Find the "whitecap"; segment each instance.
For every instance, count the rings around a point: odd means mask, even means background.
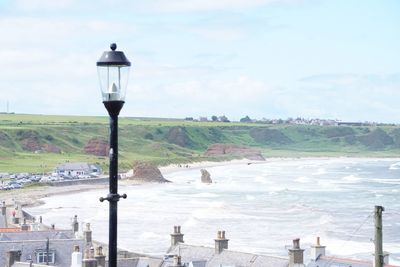
[[[391,164],[389,168],[391,170],[396,170],[400,169],[400,162],[396,162],[398,163]]]
[[[390,179],[380,178],[378,179],[372,179],[372,181],[379,183],[386,184],[399,185],[400,183],[400,179]]]
[[[311,174],[313,175],[319,175],[326,174],[326,169],[324,168],[317,168],[319,169],[315,172]]]
[[[359,181],[363,179],[354,175],[349,175],[344,177],[340,180],[345,181],[350,183],[354,183]]]
[[[303,176],[296,178],[295,181],[301,183],[308,183],[312,180],[310,178]]]
[[[193,194],[192,197],[205,198],[216,198],[220,196],[217,194],[206,192],[202,192],[204,193]]]
[[[260,176],[256,176],[254,179],[254,181],[262,184],[267,184],[269,183],[267,179],[264,177]]]
[[[255,200],[255,197],[252,195],[246,195],[246,200]]]

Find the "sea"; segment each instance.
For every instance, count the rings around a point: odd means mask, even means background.
[[[372,259],[374,232],[374,206],[379,205],[384,207],[383,218],[383,232],[384,250],[390,252],[390,263],[400,265],[400,159],[318,158],[301,158],[297,159],[269,159],[265,162],[228,164],[206,168],[211,175],[213,184],[204,184],[200,182],[201,173],[199,167],[180,168],[163,176],[173,183],[134,185],[119,185],[119,192],[128,194],[128,198],[120,201],[118,205],[118,246],[131,251],[156,255],[164,255],[170,244],[170,235],[173,231],[173,226],[180,224],[185,243],[213,247],[218,230],[225,230],[231,250],[279,256],[287,256],[287,249],[291,247],[293,239],[300,238],[301,247],[305,249],[305,258],[309,257],[310,247],[319,235],[328,255],[349,258]],[[93,238],[106,243],[108,239],[108,202],[99,203],[99,197],[106,196],[109,189],[103,189],[73,194],[52,196],[44,199],[45,204],[27,209],[35,216],[41,216],[46,224],[55,224],[57,228],[70,228],[73,216],[77,215],[82,225],[89,222],[93,231]]]

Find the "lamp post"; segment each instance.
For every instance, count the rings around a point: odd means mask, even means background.
[[[101,203],[105,200],[109,201],[109,249],[108,256],[109,262],[108,267],[117,267],[117,212],[118,202],[121,197],[126,198],[126,194],[118,195],[118,115],[124,104],[125,95],[129,72],[129,69],[131,64],[122,51],[116,51],[117,45],[114,43],[110,45],[111,51],[105,51],[97,62],[98,75],[102,94],[103,103],[109,114],[110,118],[110,136],[109,141],[110,145],[109,156],[110,160],[109,165],[109,193],[106,198],[100,197]]]

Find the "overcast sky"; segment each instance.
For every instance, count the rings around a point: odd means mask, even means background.
[[[64,0],[0,0],[0,111],[5,111],[7,100],[10,104],[10,112],[25,113],[86,115],[107,115],[101,101],[95,63],[111,42],[116,42],[119,50],[123,50],[132,63],[125,106],[121,114],[125,116],[166,117],[208,116],[225,114],[228,118],[236,120],[248,115],[252,118],[280,118],[295,117],[337,119],[348,121],[400,122],[400,1],[394,0],[164,0],[98,0],[94,1]]]

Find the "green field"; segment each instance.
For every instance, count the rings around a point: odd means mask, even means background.
[[[206,160],[216,160],[231,159],[231,157],[219,158],[205,158],[204,153],[210,144],[218,143],[235,144],[259,148],[265,157],[345,156],[368,157],[398,157],[400,153],[400,128],[392,126],[374,127],[279,125],[248,123],[202,122],[173,119],[120,118],[119,124],[120,162],[120,169],[129,169],[135,160],[150,161],[158,164],[179,163]],[[30,115],[16,114],[0,114],[0,172],[47,172],[53,170],[55,165],[68,161],[72,162],[79,161],[98,163],[107,169],[108,158],[104,156],[95,156],[85,151],[89,142],[96,140],[100,142],[108,142],[108,117]]]

